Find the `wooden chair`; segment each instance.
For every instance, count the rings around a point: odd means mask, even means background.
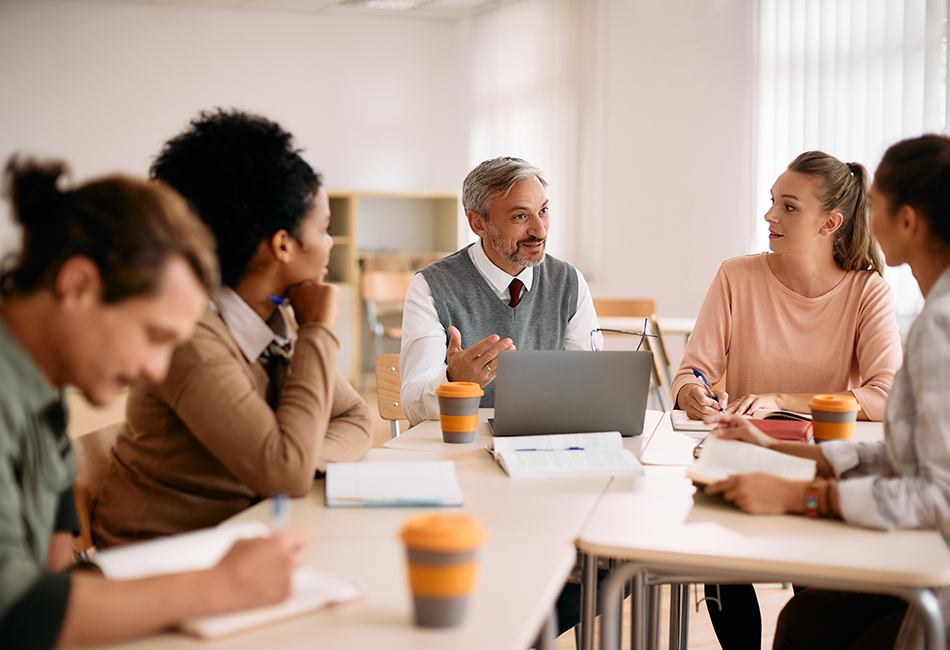
[[[375,364],[375,371],[377,391],[377,400],[379,413],[382,418],[391,422],[392,438],[399,436],[399,421],[408,419],[401,408],[400,402],[401,398],[401,381],[398,354],[385,354],[377,356]]]
[[[81,529],[80,534],[74,538],[73,546],[76,553],[86,553],[94,547],[91,531],[91,515],[96,501],[101,491],[105,477],[111,465],[111,452],[121,423],[99,429],[73,439],[72,444],[78,471],[73,486],[75,502]]]
[[[648,333],[655,334],[656,338],[648,337],[644,339],[644,343],[653,354],[654,360],[651,387],[654,397],[664,411],[670,410],[673,405],[671,393],[672,371],[664,339],[656,313],[656,303],[654,299],[643,298],[635,299],[618,299],[596,298],[592,300],[598,318],[626,318],[647,319]],[[603,332],[604,336],[618,337],[622,335]]]
[[[376,357],[384,354],[384,339],[388,337],[394,339],[401,339],[402,334],[401,323],[401,316],[405,299],[414,271],[367,270],[362,273],[361,284],[362,296],[366,303],[368,327],[374,336]]]

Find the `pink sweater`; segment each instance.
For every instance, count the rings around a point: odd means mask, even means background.
[[[727,259],[721,266],[708,291],[672,386],[674,400],[685,385],[698,382],[691,369],[701,370],[713,385],[726,373],[726,390],[731,400],[752,393],[830,393],[851,390],[870,420],[882,420],[886,398],[902,358],[899,333],[889,287],[879,275],[870,271],[852,271],[832,290],[818,298],[806,298],[788,289],[772,274],[764,253]]]

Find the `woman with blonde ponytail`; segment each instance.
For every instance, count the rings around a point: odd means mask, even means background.
[[[672,386],[678,407],[697,420],[721,413],[742,415],[763,408],[809,413],[808,404],[816,393],[852,395],[860,406],[859,418],[881,421],[886,399],[901,361],[900,339],[890,290],[881,273],[883,267],[876,240],[870,230],[868,194],[870,175],[860,163],[845,163],[823,152],[811,151],[799,155],[778,178],[771,189],[772,205],[764,217],[768,224],[770,252],[733,258],[723,262],[706,296]],[[706,596],[718,600],[722,608],[711,602],[709,612],[723,649],[760,647],[761,621],[752,585],[706,585]],[[714,385],[725,375],[725,390],[715,390],[713,399],[692,371],[697,369]]]

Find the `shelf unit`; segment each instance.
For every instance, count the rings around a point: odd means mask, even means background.
[[[330,233],[334,242],[329,261],[327,281],[341,285],[341,312],[336,331],[341,344],[339,369],[354,385],[369,368],[372,373],[372,359],[365,365],[363,346],[366,339],[366,323],[360,291],[360,256],[408,254],[430,255],[434,252],[448,254],[463,246],[466,224],[457,193],[445,192],[370,192],[329,190],[331,217]]]

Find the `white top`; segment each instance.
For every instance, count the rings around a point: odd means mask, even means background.
[[[439,419],[439,408],[435,390],[446,380],[446,347],[447,333],[439,319],[430,288],[423,274],[417,273],[411,281],[406,298],[403,316],[400,364],[402,387],[402,408],[412,425],[427,419]],[[576,312],[569,322],[565,343],[565,350],[591,350],[591,331],[599,327],[589,288],[582,273],[577,269],[578,288]],[[500,299],[507,304],[509,300],[509,284],[517,276],[524,284],[524,292],[530,291],[533,283],[533,272],[527,268],[515,277],[500,269],[491,262],[480,244],[468,247],[469,255],[479,272]],[[598,347],[602,347],[602,334],[596,333],[594,342]]]

